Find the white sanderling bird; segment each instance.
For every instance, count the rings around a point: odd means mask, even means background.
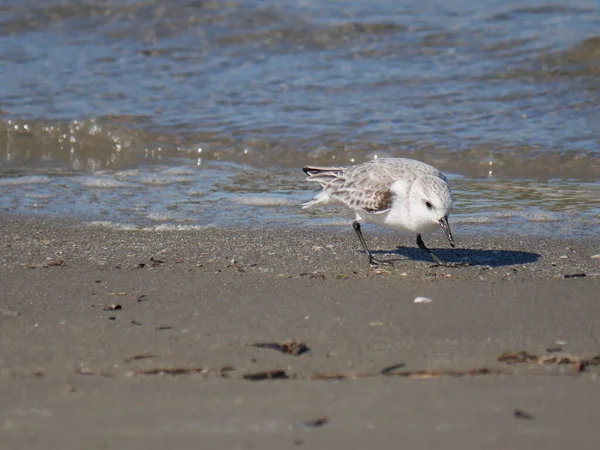
[[[358,165],[341,167],[317,167],[309,166],[302,168],[308,176],[307,181],[317,182],[322,188],[311,201],[302,204],[302,208],[333,203],[341,203],[355,211],[356,217],[353,227],[371,264],[378,263],[369,251],[361,231],[360,222],[371,222],[394,229],[417,233],[417,245],[431,256],[437,265],[463,265],[461,264],[445,264],[425,245],[421,235],[435,230],[441,227],[453,248],[455,244],[448,222],[448,216],[452,207],[452,194],[445,175],[434,167],[416,160],[401,158],[383,158],[369,161]]]

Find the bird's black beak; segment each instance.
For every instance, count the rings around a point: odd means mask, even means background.
[[[450,243],[451,247],[455,247],[455,243],[452,235],[448,221],[448,218],[449,217],[445,216],[438,221],[438,222],[440,226],[444,231]]]

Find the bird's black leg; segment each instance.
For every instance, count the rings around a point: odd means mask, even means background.
[[[416,242],[419,247],[430,255],[436,264],[437,265],[444,265],[444,264],[424,243],[420,234],[419,235],[418,233]]]
[[[367,246],[363,236],[362,233],[360,224],[358,221],[354,221],[352,224],[353,227],[365,252],[367,255],[369,260],[369,264],[374,265],[379,264],[379,262],[374,259]]]
[[[435,263],[433,267],[439,266],[454,267],[465,266],[470,264],[463,262],[455,263],[445,263],[436,256],[425,244],[420,234],[417,234],[417,245],[431,256]]]

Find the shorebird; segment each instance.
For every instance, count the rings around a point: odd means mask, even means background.
[[[334,203],[340,203],[352,209],[356,215],[353,227],[371,265],[380,264],[373,256],[367,246],[361,230],[361,222],[370,222],[394,229],[417,233],[416,244],[433,258],[436,265],[454,266],[463,264],[444,264],[423,242],[422,234],[434,231],[439,228],[443,229],[452,247],[456,246],[447,220],[453,204],[452,194],[446,176],[436,168],[416,160],[401,158],[382,158],[351,166],[329,167],[319,167],[307,166],[302,169],[308,176],[306,181],[317,182],[322,188],[311,201],[301,204],[305,209],[315,205],[324,205]]]

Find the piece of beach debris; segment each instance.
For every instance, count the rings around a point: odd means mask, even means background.
[[[106,377],[110,378],[115,377],[115,374],[107,371],[108,370],[99,371],[101,372],[95,371],[87,367],[81,365],[74,368],[74,373],[79,375],[88,376],[99,376]]]
[[[587,276],[586,273],[574,273],[572,274],[565,274],[564,273],[563,278],[567,279],[572,278],[582,278]]]
[[[105,311],[113,311],[120,310],[122,309],[122,305],[118,304],[110,304],[112,305],[107,305],[102,308]]]
[[[243,375],[243,380],[256,381],[268,380],[281,379],[289,379],[290,377],[285,370],[281,370],[275,369],[277,370],[269,370],[251,373]]]
[[[65,265],[65,261],[61,259],[57,260],[52,259],[48,260],[47,260],[45,264],[42,266],[47,268],[50,267],[59,267]]]
[[[563,351],[563,347],[557,345],[555,346],[551,346],[546,348],[546,351],[549,353],[554,353],[561,352]]]
[[[311,279],[323,279],[327,278],[324,276],[326,275],[316,272],[309,273],[305,272],[300,274],[300,277],[307,277]]]
[[[392,365],[389,372],[385,373],[380,372],[378,373],[340,373],[326,374],[320,373],[314,374],[308,379],[313,380],[343,380],[352,379],[371,378],[379,376],[395,376],[413,379],[427,379],[443,377],[460,377],[479,376],[499,374],[503,374],[504,370],[490,369],[485,367],[481,368],[462,370],[437,370],[427,371],[429,370],[395,371]]]
[[[315,419],[304,421],[302,425],[307,428],[316,428],[321,427],[329,423],[329,418],[325,416]]]
[[[151,267],[155,267],[160,266],[160,265],[165,263],[165,261],[163,260],[156,259],[153,257],[151,257],[150,260],[152,262]]]
[[[239,272],[244,272],[246,271],[240,263],[234,262],[234,260],[232,260],[232,263],[227,265],[226,267],[235,269]]]
[[[432,299],[427,297],[422,296],[418,296],[414,299],[414,303],[431,303],[432,301]]]
[[[156,375],[160,376],[165,375],[169,375],[173,376],[194,374],[195,373],[208,374],[208,370],[200,367],[166,367],[160,368],[143,369],[135,370],[133,372],[134,375]]]
[[[138,326],[141,326],[142,324],[142,323],[136,320],[131,320],[131,324]]]
[[[580,360],[581,361],[577,361],[573,364],[573,368],[574,372],[579,373],[585,371],[586,365],[585,363]]]
[[[343,380],[349,378],[348,375],[347,375],[340,373],[327,374],[323,373],[316,373],[312,375],[311,375],[309,379],[313,381],[327,381],[331,380],[334,381],[339,380]]]
[[[128,294],[125,292],[106,292],[106,295],[113,296],[125,296]]]
[[[500,355],[496,360],[510,364],[519,363],[531,363],[543,365],[572,365],[575,372],[584,372],[587,366],[591,366],[600,365],[600,354],[589,358],[585,358],[578,356],[564,354],[560,355],[555,354],[551,355],[544,355],[540,356],[531,354],[524,351],[517,352],[506,352]]]
[[[164,325],[160,325],[156,327],[156,330],[159,331],[168,330],[172,329],[172,326]]]
[[[143,294],[141,295],[139,295],[136,300],[137,300],[138,303],[141,303],[147,300],[147,295]]]
[[[600,365],[600,354],[599,354],[587,359],[587,364],[590,365]]]
[[[219,372],[222,378],[225,378],[229,376],[228,373],[236,370],[233,366],[227,365],[221,367]]]
[[[503,371],[484,367],[480,368],[463,370],[444,370],[422,371],[419,370],[415,371],[405,371],[395,372],[390,375],[414,379],[426,379],[444,377],[459,377],[480,376],[487,375],[502,374]]]
[[[587,366],[596,366],[600,365],[600,354],[593,357],[581,360],[575,363],[573,367],[576,372],[582,372],[586,370]]]
[[[148,359],[153,359],[158,357],[158,355],[150,354],[138,354],[124,359],[125,364],[126,363],[130,363],[134,361],[136,361]]]
[[[110,316],[109,315],[108,320],[116,321],[116,317],[114,316]]]
[[[299,356],[311,350],[305,343],[292,340],[288,341],[285,341],[281,343],[269,342],[261,342],[252,344],[253,347],[270,349],[278,351],[287,354],[295,356]]]
[[[543,356],[539,357],[537,362],[544,365],[561,364],[573,364],[584,361],[584,360],[580,358],[575,356],[565,355],[559,355],[553,356],[547,355],[549,356]]]
[[[405,367],[405,363],[402,362],[383,368],[380,372],[381,375],[389,375],[394,374],[397,370],[402,368]]]
[[[138,269],[142,269],[147,265],[144,263],[140,263],[138,264],[137,264],[136,268]]]
[[[81,375],[90,376],[96,375],[98,374],[94,371],[86,367],[80,366],[82,367],[77,367],[74,369],[74,373]]]
[[[532,420],[533,418],[532,414],[520,409],[515,409],[513,412],[513,416],[518,419],[527,420]]]
[[[505,352],[498,356],[497,359],[498,361],[503,362],[510,364],[518,363],[531,362],[537,362],[538,356],[530,354],[525,351],[520,351],[516,352],[508,351],[510,352]]]

